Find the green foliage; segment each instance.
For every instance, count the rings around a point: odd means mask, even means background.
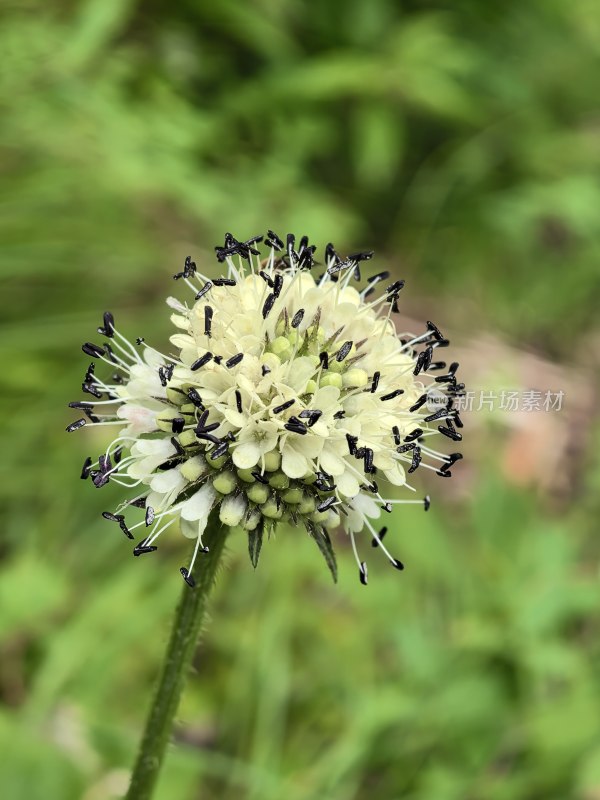
[[[118,796],[132,760],[181,582],[177,567],[186,562],[185,543],[172,536],[153,557],[131,559],[129,543],[99,513],[119,502],[119,486],[96,490],[78,480],[80,461],[106,443],[101,430],[63,433],[86,361],[77,350],[110,306],[127,334],[165,342],[169,322],[161,302],[186,254],[206,264],[225,230],[250,235],[266,229],[305,231],[320,244],[333,239],[341,249],[375,246],[444,323],[451,320],[467,334],[484,324],[561,356],[569,353],[597,318],[600,197],[597,94],[600,29],[593,0],[508,2],[355,0],[145,3],[120,0],[26,0],[0,8],[0,278],[2,282],[0,511],[2,518],[0,600],[0,787],[10,800],[102,800]],[[598,548],[593,537],[600,470],[593,461],[579,503],[552,517],[535,498],[512,491],[498,478],[475,477],[466,503],[441,498],[430,512],[394,511],[387,540],[408,568],[401,574],[369,547],[370,583],[362,588],[346,542],[336,541],[340,583],[333,587],[311,537],[293,530],[263,544],[261,570],[250,569],[245,538],[232,535],[230,565],[218,583],[211,627],[181,709],[181,725],[157,798],[384,800],[590,800],[600,792],[600,722]],[[426,487],[437,500],[439,482]]]

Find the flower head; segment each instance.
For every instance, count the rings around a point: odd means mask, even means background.
[[[107,338],[105,345],[83,344],[84,352],[111,367],[112,378],[101,378],[91,363],[81,388],[92,399],[70,404],[87,415],[66,428],[73,431],[89,422],[118,428],[118,435],[95,463],[88,457],[81,474],[100,488],[110,480],[137,490],[135,497],[104,517],[117,523],[128,537],[140,526],[146,535],[134,549],[134,555],[155,551],[157,538],[177,520],[183,534],[196,542],[191,566],[180,570],[188,583],[211,509],[217,507],[221,522],[247,531],[251,558],[255,567],[264,535],[282,523],[305,529],[318,545],[335,577],[335,558],[329,533],[340,526],[349,534],[363,584],[367,582],[367,566],[359,556],[355,538],[365,527],[396,569],[404,568],[382,542],[386,529],[374,522],[395,503],[420,503],[427,511],[430,499],[387,500],[384,495],[389,485],[411,489],[406,478],[421,465],[446,478],[461,454],[444,455],[429,445],[433,435],[460,441],[462,422],[453,406],[464,387],[455,380],[457,365],[434,360],[435,352],[449,343],[431,321],[422,335],[399,338],[393,320],[404,281],[390,282],[387,271],[371,276],[361,288],[360,265],[373,253],[356,253],[343,259],[328,244],[322,271],[315,266],[315,247],[288,234],[286,243],[269,230],[263,257],[257,247],[263,236],[239,243],[230,233],[216,250],[218,262],[227,266],[226,276],[211,279],[201,274],[189,257],[178,275],[193,292],[189,302],[168,298],[176,333],[171,337],[172,351],[164,355],[139,339],[132,345],[117,328],[108,311],[98,332]],[[128,528],[124,513],[129,504],[145,508],[145,519]]]

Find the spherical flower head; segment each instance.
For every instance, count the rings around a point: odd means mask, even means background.
[[[89,422],[120,428],[117,436],[96,463],[87,458],[82,474],[100,488],[110,480],[138,490],[134,499],[103,516],[117,523],[129,538],[141,526],[146,536],[134,549],[134,556],[155,551],[157,538],[177,520],[182,534],[196,541],[191,566],[180,570],[190,584],[194,558],[203,551],[202,538],[211,511],[216,507],[222,524],[247,531],[251,560],[256,565],[264,536],[283,524],[304,530],[315,540],[335,578],[336,567],[330,532],[341,527],[350,536],[362,583],[367,583],[367,564],[359,558],[355,536],[365,530],[397,570],[404,567],[382,543],[387,528],[376,530],[375,521],[395,503],[422,503],[426,511],[430,500],[389,500],[384,497],[390,486],[411,488],[406,479],[422,464],[445,478],[461,454],[444,455],[430,446],[431,435],[460,441],[462,423],[453,405],[464,388],[455,378],[457,365],[434,361],[435,350],[449,344],[432,322],[423,335],[399,338],[393,319],[404,281],[389,282],[389,273],[381,272],[361,282],[361,266],[373,253],[356,253],[344,259],[328,244],[322,269],[315,266],[315,247],[288,234],[286,243],[269,230],[263,253],[257,248],[262,236],[241,243],[228,233],[223,246],[216,248],[218,261],[226,267],[226,274],[214,279],[201,274],[189,257],[179,278],[193,291],[189,302],[168,298],[175,333],[171,337],[172,352],[164,355],[137,338],[134,346],[117,329],[108,311],[99,332],[109,340],[102,347],[86,342],[84,352],[107,363],[116,374],[104,381],[90,364],[82,388],[94,400],[70,404],[87,415],[67,428],[73,430]],[[145,519],[128,528],[123,511],[131,504],[145,508]]]

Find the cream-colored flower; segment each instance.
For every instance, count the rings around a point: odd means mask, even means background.
[[[366,529],[398,570],[403,565],[389,554],[371,522],[397,503],[430,503],[422,500],[387,500],[384,495],[386,485],[401,487],[421,463],[444,477],[461,454],[446,456],[429,446],[429,438],[439,432],[456,441],[462,424],[452,404],[463,388],[456,380],[454,363],[444,375],[444,362],[432,363],[435,352],[448,343],[433,323],[422,336],[399,339],[393,319],[403,281],[390,282],[386,272],[370,277],[361,290],[351,284],[371,254],[356,254],[343,261],[328,245],[322,276],[314,277],[314,249],[305,237],[298,243],[289,235],[286,245],[269,231],[265,258],[256,255],[257,239],[239,243],[229,234],[216,256],[227,265],[227,274],[214,280],[200,274],[189,258],[179,275],[193,292],[190,302],[168,298],[175,333],[169,339],[177,354],[164,355],[139,340],[133,346],[116,328],[109,312],[100,331],[109,339],[104,347],[86,343],[84,352],[108,363],[121,378],[102,381],[90,366],[82,387],[92,400],[73,404],[98,425],[116,425],[121,431],[98,462],[87,461],[83,471],[98,487],[111,480],[139,489],[135,503],[146,508],[145,520],[128,529],[123,514],[105,513],[128,533],[143,525],[146,536],[133,553],[154,551],[153,541],[177,519],[183,534],[196,540],[195,554],[200,551],[202,535],[213,507],[225,525],[242,527],[254,541],[280,523],[305,528],[317,543],[335,574],[335,560],[327,531],[340,525],[350,535],[362,582],[366,582],[366,567],[359,557],[354,536]],[[82,419],[68,427],[79,428],[87,421]]]

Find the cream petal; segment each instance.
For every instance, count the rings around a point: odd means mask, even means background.
[[[257,442],[253,440],[238,443],[233,452],[232,459],[235,465],[241,469],[247,469],[256,465],[260,459],[261,453],[261,448]]]
[[[187,330],[189,326],[189,323],[187,317],[179,314],[172,314],[170,319],[174,326],[180,329]]]
[[[390,469],[385,471],[385,475],[389,482],[396,486],[400,486],[404,485],[406,481],[406,477],[404,468],[398,462]]]
[[[307,435],[300,435],[292,434],[287,437],[292,443],[292,447],[309,459],[317,458],[321,453],[325,443],[322,437],[312,435],[312,431]]]
[[[382,451],[374,454],[374,464],[377,468],[385,471],[393,469],[395,461],[391,454]]]
[[[303,477],[309,469],[309,463],[305,456],[300,453],[289,444],[283,448],[282,461],[282,470],[290,478],[295,479]]]
[[[315,372],[315,367],[311,359],[307,357],[300,357],[293,360],[292,366],[286,379],[285,383],[297,393],[302,394],[305,389],[307,381],[312,377]]]
[[[325,448],[320,456],[320,465],[322,469],[333,476],[338,476],[343,474],[346,468],[344,460],[334,453],[331,449]]]
[[[381,508],[376,504],[372,497],[368,496],[364,493],[360,493],[353,499],[352,504],[354,508],[365,516],[376,519],[381,515]]]
[[[331,386],[327,386],[318,388],[314,395],[311,404],[311,408],[320,410],[325,414],[338,405],[340,395],[340,391],[337,387]]]
[[[357,477],[347,470],[345,472],[337,477],[335,482],[338,490],[347,497],[354,497],[359,491],[360,487]]]

